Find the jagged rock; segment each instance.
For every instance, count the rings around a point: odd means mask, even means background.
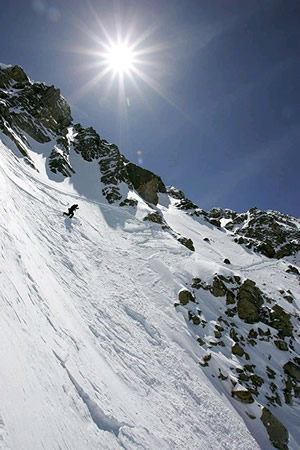
[[[276,418],[268,408],[263,407],[261,419],[267,431],[270,440],[275,447],[281,450],[288,450],[288,443],[289,437],[288,432],[284,425]]]
[[[245,403],[250,404],[254,402],[254,400],[251,394],[248,390],[239,390],[237,389],[232,392],[233,397],[238,399],[239,400],[243,403]]]
[[[230,260],[227,258],[225,258],[223,262],[226,264],[229,264],[227,265],[231,264]]]
[[[26,149],[29,145],[24,133],[26,133],[37,142],[42,143],[48,142],[51,140],[56,140],[56,144],[53,149],[48,161],[50,170],[54,172],[60,172],[65,176],[70,176],[73,172],[69,162],[69,144],[66,136],[67,132],[67,128],[72,122],[70,107],[60,93],[60,90],[52,86],[47,86],[43,83],[34,83],[29,80],[23,69],[19,66],[11,66],[4,68],[0,67],[0,98],[6,99],[0,102],[1,106],[0,111],[0,128],[9,138],[13,140],[27,162],[34,167],[33,161],[30,158]],[[9,96],[2,89],[8,89],[12,88]]]
[[[214,334],[217,339],[220,339],[222,337],[222,333],[219,331],[214,331]]]
[[[286,336],[293,336],[293,327],[290,319],[291,317],[289,313],[285,312],[283,308],[280,306],[276,304],[277,305],[274,305],[270,313],[270,325],[274,328],[278,330],[278,335],[280,338],[284,338]]]
[[[237,312],[237,308],[235,307],[230,309],[229,307],[225,312],[225,314],[229,317],[233,317],[235,316]]]
[[[195,251],[194,244],[193,246],[193,241],[190,239],[183,237],[179,237],[178,240],[179,242],[190,250],[193,251]]]
[[[185,198],[184,192],[181,190],[180,190],[173,186],[167,186],[166,189],[166,193],[173,198],[178,199],[180,200]]]
[[[217,209],[211,217],[215,217],[219,220],[222,218],[231,218],[231,221],[224,226],[227,230],[232,231],[236,242],[240,244],[244,244],[249,248],[261,253],[270,258],[275,258],[279,259],[294,254],[300,250],[300,231],[296,224],[297,219],[287,215],[274,211],[261,211],[256,208],[252,208],[245,214],[237,214],[234,216],[221,209]]]
[[[287,270],[285,271],[288,273],[297,274],[295,275],[300,275],[300,274],[297,268],[291,265],[289,265]]]
[[[244,349],[237,343],[235,343],[232,347],[231,352],[232,350],[232,354],[242,357],[244,354]]]
[[[254,323],[260,321],[260,309],[264,302],[261,291],[252,280],[247,279],[240,287],[237,297],[237,306],[238,316],[243,320],[248,323]]]
[[[283,351],[287,351],[288,349],[288,347],[285,341],[279,340],[275,340],[274,343],[279,350]]]
[[[190,200],[184,197],[183,197],[180,202],[176,203],[175,206],[177,208],[183,210],[199,210],[201,209]]]
[[[74,127],[75,136],[73,140],[73,146],[75,151],[81,155],[84,160],[90,162],[94,160],[98,161],[101,177],[101,182],[106,185],[102,190],[103,195],[104,195],[109,203],[112,203],[121,199],[122,197],[119,187],[119,184],[123,182],[127,184],[129,188],[132,188],[127,171],[127,160],[120,152],[117,146],[109,143],[105,140],[100,138],[99,134],[91,127],[85,128],[80,125],[82,124],[75,124]]]
[[[210,361],[211,357],[211,354],[209,353],[205,355],[204,355],[202,359],[199,364],[203,367],[207,367],[209,366],[208,361]]]
[[[203,240],[206,242],[210,243],[210,242],[209,238],[204,238]]]
[[[225,285],[220,279],[218,276],[215,276],[213,280],[213,284],[211,290],[212,294],[217,297],[221,297],[226,295],[227,289]]]
[[[300,366],[296,364],[291,361],[288,361],[283,367],[284,371],[292,378],[299,382],[300,382]]]
[[[249,381],[249,376],[244,373],[240,373],[238,377],[239,381],[245,381],[243,382]]]
[[[231,339],[235,342],[239,342],[239,339],[237,334],[235,330],[233,329],[235,328],[230,328],[230,330],[229,335]]]
[[[30,84],[30,81],[26,74],[21,66],[16,65],[14,66],[9,66],[5,68],[0,70],[0,88],[2,89],[8,87],[11,83],[13,80],[14,84],[14,88],[16,85],[16,83],[21,83],[24,87],[26,84]]]
[[[192,283],[191,284],[192,288],[196,289],[200,289],[201,286],[202,288],[202,282],[200,278],[195,277],[195,278],[192,279]]]
[[[250,376],[250,379],[255,386],[259,386],[260,388],[264,382],[263,378],[255,374]]]
[[[233,304],[235,304],[236,300],[235,302],[235,297],[233,292],[231,291],[227,291],[226,294],[226,305]]]
[[[164,224],[164,220],[162,214],[160,212],[156,211],[150,213],[142,219],[145,221],[150,221],[159,224]]]
[[[213,288],[212,287],[204,282],[201,281],[201,279],[196,277],[197,278],[193,278],[191,286],[195,289],[197,289],[197,290],[201,288],[205,290],[209,290]]]
[[[266,371],[268,378],[273,379],[277,378],[276,377],[276,372],[273,370],[268,366],[266,366]]]
[[[68,177],[69,177],[74,173],[75,173],[74,169],[72,168],[69,162],[68,153],[64,150],[57,147],[54,147],[54,148],[51,153],[49,159],[49,166],[51,171],[55,173],[60,172],[63,176]]]
[[[272,245],[271,241],[267,240],[265,242],[257,246],[257,251],[270,258],[271,258],[275,257],[276,253],[276,252],[273,246]]]
[[[208,212],[209,217],[221,219],[221,218],[232,219],[236,217],[237,217],[237,213],[232,210],[227,208],[225,209],[214,207],[215,208],[211,208]]]
[[[102,189],[103,194],[106,198],[108,202],[109,203],[113,203],[117,201],[121,200],[122,196],[118,188],[114,186],[109,186]]]
[[[188,313],[189,321],[192,321],[194,325],[199,325],[201,321],[201,319],[190,311]]]
[[[195,302],[195,299],[193,295],[190,291],[186,289],[183,289],[179,291],[178,295],[179,301],[182,305],[186,305],[187,304],[191,301],[191,302]]]
[[[221,227],[221,223],[220,220],[214,219],[209,219],[209,222],[213,225],[219,228]]]
[[[126,198],[126,199],[121,202],[120,202],[119,206],[124,207],[122,206],[127,206],[136,207],[138,203],[138,201],[134,199],[130,199]]]
[[[80,125],[82,124],[74,124],[74,133],[76,133],[73,144],[74,144],[74,149],[76,152],[81,154],[82,158],[86,161],[90,162],[103,156],[106,154],[105,149],[102,148],[102,141],[100,137],[96,131],[91,127],[85,128]]]
[[[199,337],[198,339],[197,337],[197,340],[200,346],[202,346],[206,344],[206,343],[203,339]]]
[[[141,167],[129,162],[126,166],[128,177],[133,186],[141,196],[145,200],[150,203],[157,205],[158,201],[158,192],[166,193],[166,188],[160,177],[156,175],[150,171],[142,168]]]

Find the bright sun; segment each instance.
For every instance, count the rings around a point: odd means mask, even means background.
[[[130,47],[125,44],[118,44],[110,47],[107,52],[106,57],[106,61],[108,68],[114,72],[119,74],[128,73],[134,69],[134,54]]]
[[[105,98],[109,95],[111,90],[116,88],[119,95],[120,108],[124,108],[126,112],[131,105],[131,100],[128,95],[129,91],[129,86],[135,88],[135,91],[142,99],[144,95],[143,83],[152,89],[159,95],[176,108],[179,109],[170,93],[160,84],[156,78],[158,74],[163,74],[166,63],[163,60],[163,56],[167,54],[166,52],[173,48],[173,44],[154,42],[149,39],[157,29],[158,24],[151,25],[139,34],[138,33],[139,26],[135,22],[133,18],[133,23],[128,25],[127,31],[123,30],[123,22],[117,15],[115,23],[115,33],[114,38],[109,32],[96,12],[91,8],[97,23],[97,32],[81,23],[79,28],[97,45],[89,49],[80,47],[74,49],[80,54],[94,58],[82,65],[82,69],[93,70],[94,72],[93,76],[73,94],[72,98],[73,102],[77,99],[81,98],[87,92],[99,85],[106,78]]]

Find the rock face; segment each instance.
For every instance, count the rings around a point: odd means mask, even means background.
[[[261,292],[254,282],[250,280],[246,280],[242,285],[239,290],[237,298],[238,300],[237,305],[237,309],[239,317],[244,320],[248,323],[254,323],[258,321],[260,317],[260,308],[264,302],[262,297]]]
[[[282,424],[272,413],[269,409],[264,407],[262,412],[261,419],[268,433],[270,440],[275,447],[281,450],[288,450],[288,433],[286,428]]]
[[[190,250],[193,251],[195,251],[194,245],[192,239],[188,238],[181,236],[183,237],[179,237],[178,240],[179,242]]]
[[[150,221],[161,225],[165,224],[165,222],[162,215],[159,212],[155,211],[157,212],[150,213],[142,220],[146,221]]]
[[[300,248],[300,235],[299,220],[290,216],[274,211],[262,211],[256,208],[251,208],[245,213],[239,214],[229,209],[213,208],[208,213],[208,218],[216,220],[227,219],[224,227],[233,233],[236,242],[244,245],[248,248],[263,254],[268,257],[278,259],[295,254]]]
[[[128,161],[120,152],[117,146],[106,141],[91,127],[85,128],[79,124],[73,124],[70,107],[57,88],[40,83],[32,83],[20,66],[1,67],[0,66],[0,128],[16,145],[28,163],[33,164],[28,152],[29,144],[24,133],[39,143],[53,142],[53,146],[47,158],[47,163],[51,172],[67,177],[72,176],[74,170],[70,163],[70,152],[74,150],[87,162],[97,161],[99,165],[99,180],[103,185],[102,192],[109,203],[123,200],[120,187],[122,183],[126,183],[127,189],[135,189],[145,201],[157,205],[159,192],[166,193],[166,187],[159,176]],[[71,136],[68,129],[72,130]]]
[[[126,168],[127,160],[120,152],[117,146],[109,143],[105,140],[100,138],[99,134],[91,127],[87,128],[82,127],[80,124],[74,125],[74,137],[72,142],[75,151],[82,156],[85,161],[91,162],[95,160],[99,163],[99,179],[103,184],[102,192],[109,203],[112,203],[122,199],[119,186],[123,182],[127,184],[129,188],[132,187],[128,175]]]
[[[156,175],[150,171],[142,168],[134,164],[129,162],[126,166],[128,177],[133,186],[141,196],[143,198],[148,202],[157,205],[158,201],[158,192],[166,193],[166,188],[160,177]]]
[[[11,83],[13,82],[15,87],[16,85],[18,89],[19,88],[30,84],[30,81],[26,74],[22,68],[22,67],[21,67],[17,65],[13,66],[8,66],[4,69],[0,70],[0,88],[3,89],[10,87]]]
[[[300,382],[300,366],[294,363],[294,362],[288,361],[283,367],[285,372],[291,377],[298,382]],[[298,358],[299,362],[300,364],[300,358]]]
[[[254,402],[253,396],[251,394],[248,390],[234,390],[233,393],[233,397],[237,398],[238,399],[242,402],[245,403],[250,404]]]
[[[195,302],[194,296],[193,295],[189,290],[183,289],[179,291],[178,296],[178,297],[180,304],[185,305],[186,305],[190,302]]]
[[[50,169],[54,172],[59,171],[65,176],[70,176],[72,172],[68,161],[69,151],[69,147],[67,139],[67,128],[72,122],[70,107],[60,93],[60,90],[52,86],[47,86],[43,83],[35,83],[31,82],[21,67],[17,66],[0,68],[0,128],[8,137],[12,139],[24,157],[33,164],[27,151],[28,143],[24,133],[37,142],[42,143],[54,141],[53,149],[48,162]]]
[[[181,190],[180,190],[173,186],[167,186],[166,189],[168,195],[173,198],[178,199],[180,200],[185,198],[184,192]]]

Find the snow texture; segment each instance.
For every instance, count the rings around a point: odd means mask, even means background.
[[[0,187],[1,191],[0,214],[0,361],[0,448],[13,450],[66,449],[79,450],[104,449],[199,450],[272,448],[266,432],[257,419],[255,429],[251,429],[239,410],[239,402],[233,408],[231,400],[218,389],[217,381],[205,373],[199,365],[203,352],[187,325],[183,314],[174,307],[178,292],[200,272],[203,279],[211,280],[215,272],[226,274],[236,271],[256,281],[258,285],[267,284],[270,295],[276,295],[279,286],[289,289],[290,277],[284,278],[282,267],[285,263],[248,252],[220,231],[179,211],[162,196],[159,207],[168,223],[175,231],[192,238],[197,251],[191,252],[155,224],[146,223],[141,219],[151,210],[144,202],[140,201],[136,210],[107,204],[96,187],[98,178],[97,164],[85,163],[76,155],[71,155],[71,163],[77,174],[70,179],[60,180],[49,179],[44,168],[45,156],[28,151],[40,172],[34,171],[20,160],[4,144],[0,142]],[[73,203],[78,203],[80,208],[72,220],[62,214]],[[222,262],[226,256],[232,263],[230,269]],[[289,448],[297,449],[297,444],[294,440]],[[207,236],[213,245],[202,240]],[[284,425],[286,419],[278,417]]]

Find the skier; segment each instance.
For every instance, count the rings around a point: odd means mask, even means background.
[[[64,212],[63,215],[69,216],[71,219],[74,215],[74,211],[78,209],[79,209],[79,208],[78,204],[76,204],[72,205],[69,209],[68,207],[68,213]]]

